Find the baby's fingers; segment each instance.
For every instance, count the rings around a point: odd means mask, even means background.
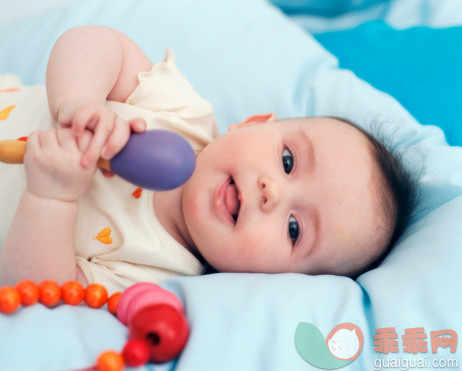
[[[41,150],[41,145],[39,135],[40,131],[34,131],[28,136],[28,140],[26,142],[26,155],[28,154],[32,154],[36,153]]]
[[[84,130],[84,131],[77,139],[76,137],[77,145],[81,153],[83,153],[88,150],[89,147],[91,143],[93,136],[92,132],[88,130]]]
[[[26,153],[24,159],[26,165],[31,162],[36,163],[46,163],[49,159],[53,157],[60,145],[57,136],[56,130],[49,130],[44,132],[36,131],[30,134],[26,143]]]
[[[145,119],[141,118],[134,118],[129,121],[130,128],[135,132],[139,133],[144,131],[145,130],[147,125]]]
[[[64,128],[62,129],[57,131],[57,134],[60,145],[63,149],[69,150],[73,150],[77,149],[77,146],[76,139],[73,135],[70,128]]]
[[[40,132],[39,134],[39,138],[42,149],[47,150],[52,150],[58,148],[60,144],[58,140],[57,134],[57,130],[46,130],[48,131]]]
[[[88,167],[90,166],[99,159],[102,149],[111,133],[115,124],[114,125],[114,120],[111,115],[101,117],[99,122],[94,130],[94,135],[91,141],[82,158],[82,167]]]
[[[122,119],[117,118],[112,132],[108,139],[108,140],[102,151],[102,157],[105,159],[110,159],[122,149],[126,144],[130,136],[130,127],[126,121]]]
[[[74,115],[72,119],[72,131],[74,136],[78,136],[86,129],[93,130],[97,122],[103,119],[99,112],[95,111],[92,106],[88,105],[89,106],[84,106],[77,110]]]

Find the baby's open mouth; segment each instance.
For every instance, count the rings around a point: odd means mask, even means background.
[[[231,176],[230,182],[226,188],[225,191],[224,202],[225,200],[225,205],[228,211],[236,224],[238,217],[240,208],[239,193],[234,181],[234,180]]]

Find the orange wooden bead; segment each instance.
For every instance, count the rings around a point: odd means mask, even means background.
[[[56,305],[60,301],[61,297],[61,287],[55,282],[51,280],[45,280],[38,285],[40,290],[40,302],[44,305],[48,307],[52,307]]]
[[[65,304],[72,305],[77,305],[83,301],[85,294],[85,290],[83,286],[79,282],[75,281],[68,281],[62,285],[62,299]]]
[[[24,306],[29,306],[35,304],[39,300],[40,296],[40,290],[36,283],[30,280],[23,280],[18,282],[15,287],[18,291],[20,295],[21,299],[21,304]]]
[[[106,289],[103,285],[94,283],[88,286],[85,290],[85,301],[88,306],[94,308],[99,308],[106,304],[108,297],[108,293]]]
[[[117,310],[117,306],[120,298],[122,294],[122,292],[117,292],[112,295],[109,298],[107,302],[108,309],[112,314],[116,315]]]
[[[0,312],[7,314],[13,313],[19,307],[21,300],[20,294],[17,289],[8,286],[0,287]]]
[[[123,359],[122,355],[114,351],[105,351],[98,357],[97,362],[97,371],[120,371],[124,369],[125,365],[124,359]]]

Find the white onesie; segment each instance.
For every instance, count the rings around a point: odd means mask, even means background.
[[[136,282],[144,281],[155,282],[171,277],[196,275],[201,274],[203,267],[195,257],[168,234],[156,218],[153,208],[153,192],[140,189],[118,177],[106,178],[98,171],[90,187],[80,201],[74,241],[77,262],[89,283],[97,282],[105,285],[109,292],[119,291]],[[196,92],[175,65],[173,53],[167,49],[164,61],[155,65],[151,71],[138,74],[139,84],[125,103],[107,102],[108,106],[124,119],[139,117],[146,119],[148,129],[166,129],[174,131],[184,136],[198,153],[218,134],[212,106]],[[0,81],[0,139],[16,139],[29,135],[32,131],[56,128],[58,123],[50,115],[44,86],[24,87],[9,76],[4,76]],[[24,166],[0,164],[0,243],[3,243],[21,195],[26,186]]]

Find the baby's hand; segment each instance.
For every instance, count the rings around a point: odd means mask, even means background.
[[[96,163],[87,168],[81,166],[82,153],[87,149],[91,141],[92,135],[88,130],[84,131],[79,138],[73,136],[70,129],[63,129],[61,130],[50,130],[43,132],[34,132],[28,137],[26,152],[24,159],[27,179],[27,190],[34,195],[38,197],[56,199],[70,202],[77,201],[84,193],[91,183],[96,170]]]
[[[131,130],[138,132],[143,132],[146,127],[145,119],[137,118],[128,121],[118,117],[116,113],[108,108],[103,104],[87,99],[73,98],[64,101],[60,106],[58,112],[58,122],[61,127],[66,128],[70,127],[73,134],[77,137],[83,133],[85,129],[93,131],[94,135],[88,148],[83,155],[82,160],[82,166],[87,167],[93,164],[101,157],[106,159],[110,159],[120,151],[126,144],[130,136]]]

